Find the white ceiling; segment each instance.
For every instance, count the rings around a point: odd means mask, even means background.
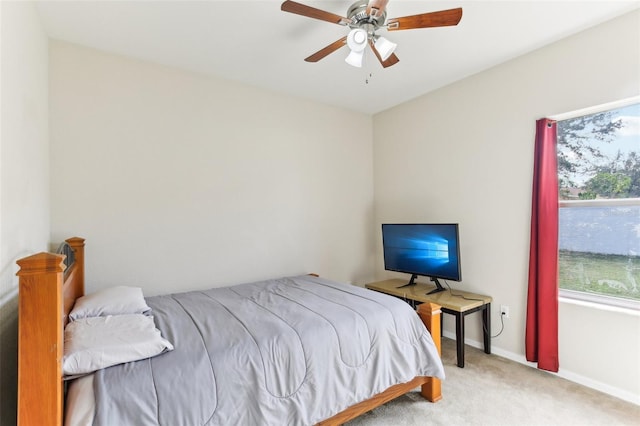
[[[389,32],[378,31],[399,45],[396,52],[401,62],[384,70],[372,54],[368,50],[363,69],[354,68],[343,62],[349,48],[343,48],[316,63],[304,63],[304,58],[347,34],[349,28],[280,11],[281,0],[190,1],[127,0],[106,0],[56,1],[50,0],[37,3],[46,32],[50,37],[111,52],[213,75],[369,114],[376,113],[640,7],[640,1],[622,0],[491,1],[481,0],[414,1],[390,0],[387,9],[390,18],[459,7],[463,7],[463,17],[458,26]],[[343,16],[353,0],[330,1],[296,1]]]

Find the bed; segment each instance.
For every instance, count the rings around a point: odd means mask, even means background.
[[[418,387],[425,398],[433,403],[441,399],[441,382],[444,372],[438,355],[440,351],[440,311],[436,304],[420,304],[416,315],[410,311],[406,318],[400,314],[409,307],[404,302],[369,290],[338,283],[313,275],[287,277],[225,288],[147,298],[162,335],[174,341],[176,349],[143,361],[128,363],[101,370],[93,375],[96,402],[118,397],[127,393],[146,395],[137,385],[150,377],[157,382],[156,388],[151,407],[140,406],[140,410],[177,413],[183,410],[205,413],[186,421],[178,414],[159,414],[148,424],[190,424],[196,417],[201,424],[275,424],[311,424],[334,425],[341,424]],[[68,316],[76,300],[84,295],[84,239],[69,238],[57,253],[41,253],[19,260],[18,425],[63,425],[66,383],[63,379],[64,329],[69,320]],[[191,366],[178,373],[177,365],[167,369],[168,362],[189,347],[187,333],[171,331],[175,320],[168,321],[163,311],[181,310],[188,303],[196,303],[188,313],[189,319],[197,311],[207,311],[201,321],[215,323],[216,337],[205,345],[210,369],[219,373],[221,364],[237,362],[226,379],[219,374],[207,394],[210,401],[204,408],[167,406],[179,399],[190,402],[203,397],[201,393],[185,393],[207,388],[202,385],[174,389],[176,397],[171,398],[172,376],[188,383],[207,375]],[[259,326],[249,334],[259,360],[233,360],[251,351],[243,350],[232,355],[216,351],[215,346],[233,346],[239,329],[248,330]],[[327,361],[331,356],[317,357],[314,352],[332,351],[331,339],[337,341],[338,362]],[[270,338],[268,334],[274,323],[284,322],[286,330],[274,328],[278,337]],[[220,316],[231,316],[239,320],[219,327]],[[385,352],[389,346],[397,346],[404,355],[400,356]],[[164,386],[159,372],[172,370]],[[209,311],[213,305],[224,306],[216,315]],[[264,404],[260,409],[244,404],[250,401]],[[359,343],[355,349],[348,349],[346,343],[351,340]],[[391,330],[390,337],[374,327],[380,326]],[[290,299],[294,305],[284,305],[273,300]],[[338,305],[338,314],[330,313],[329,305]],[[164,401],[165,407],[153,408],[158,400]],[[211,300],[209,306],[199,306],[203,299]],[[306,312],[303,316],[291,316],[293,311]],[[238,308],[231,308],[234,299],[238,299]],[[323,329],[332,337],[325,341]],[[387,358],[397,358],[386,367]],[[122,377],[137,378],[125,383]],[[431,336],[424,328],[437,331]],[[123,384],[116,391],[117,381]]]

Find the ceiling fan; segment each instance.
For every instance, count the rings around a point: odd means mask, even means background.
[[[462,16],[462,8],[458,8],[396,18],[387,20],[386,6],[389,0],[358,0],[350,6],[345,17],[293,1],[287,0],[282,3],[280,10],[349,27],[351,29],[348,35],[332,43],[306,58],[306,62],[316,62],[346,45],[350,48],[350,52],[345,61],[349,64],[361,68],[365,49],[368,44],[384,68],[389,67],[399,62],[398,57],[393,53],[397,45],[376,33],[380,28],[385,28],[389,31],[434,27],[453,26],[458,24]]]

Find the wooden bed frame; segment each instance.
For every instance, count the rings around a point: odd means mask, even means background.
[[[70,249],[68,255],[44,252],[18,260],[19,293],[18,374],[18,426],[62,426],[64,411],[64,387],[62,379],[63,337],[68,315],[76,299],[84,294],[84,239],[75,237],[65,241]],[[372,398],[357,404],[318,424],[321,425],[339,425],[379,406],[420,386],[422,395],[432,403],[441,399],[441,384],[440,379],[420,376],[407,383],[393,386]],[[440,306],[433,304],[425,303],[418,306],[418,313],[432,335],[439,352],[441,348],[440,331]],[[69,262],[73,257],[76,262]]]

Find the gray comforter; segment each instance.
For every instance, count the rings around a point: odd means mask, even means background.
[[[108,368],[96,373],[94,384],[96,407],[94,425],[310,425],[327,418],[398,383],[406,382],[419,375],[444,378],[443,367],[430,335],[414,311],[403,301],[372,291],[311,276],[300,276],[222,288],[146,298],[157,325],[165,337],[174,344],[175,350],[153,358]]]

